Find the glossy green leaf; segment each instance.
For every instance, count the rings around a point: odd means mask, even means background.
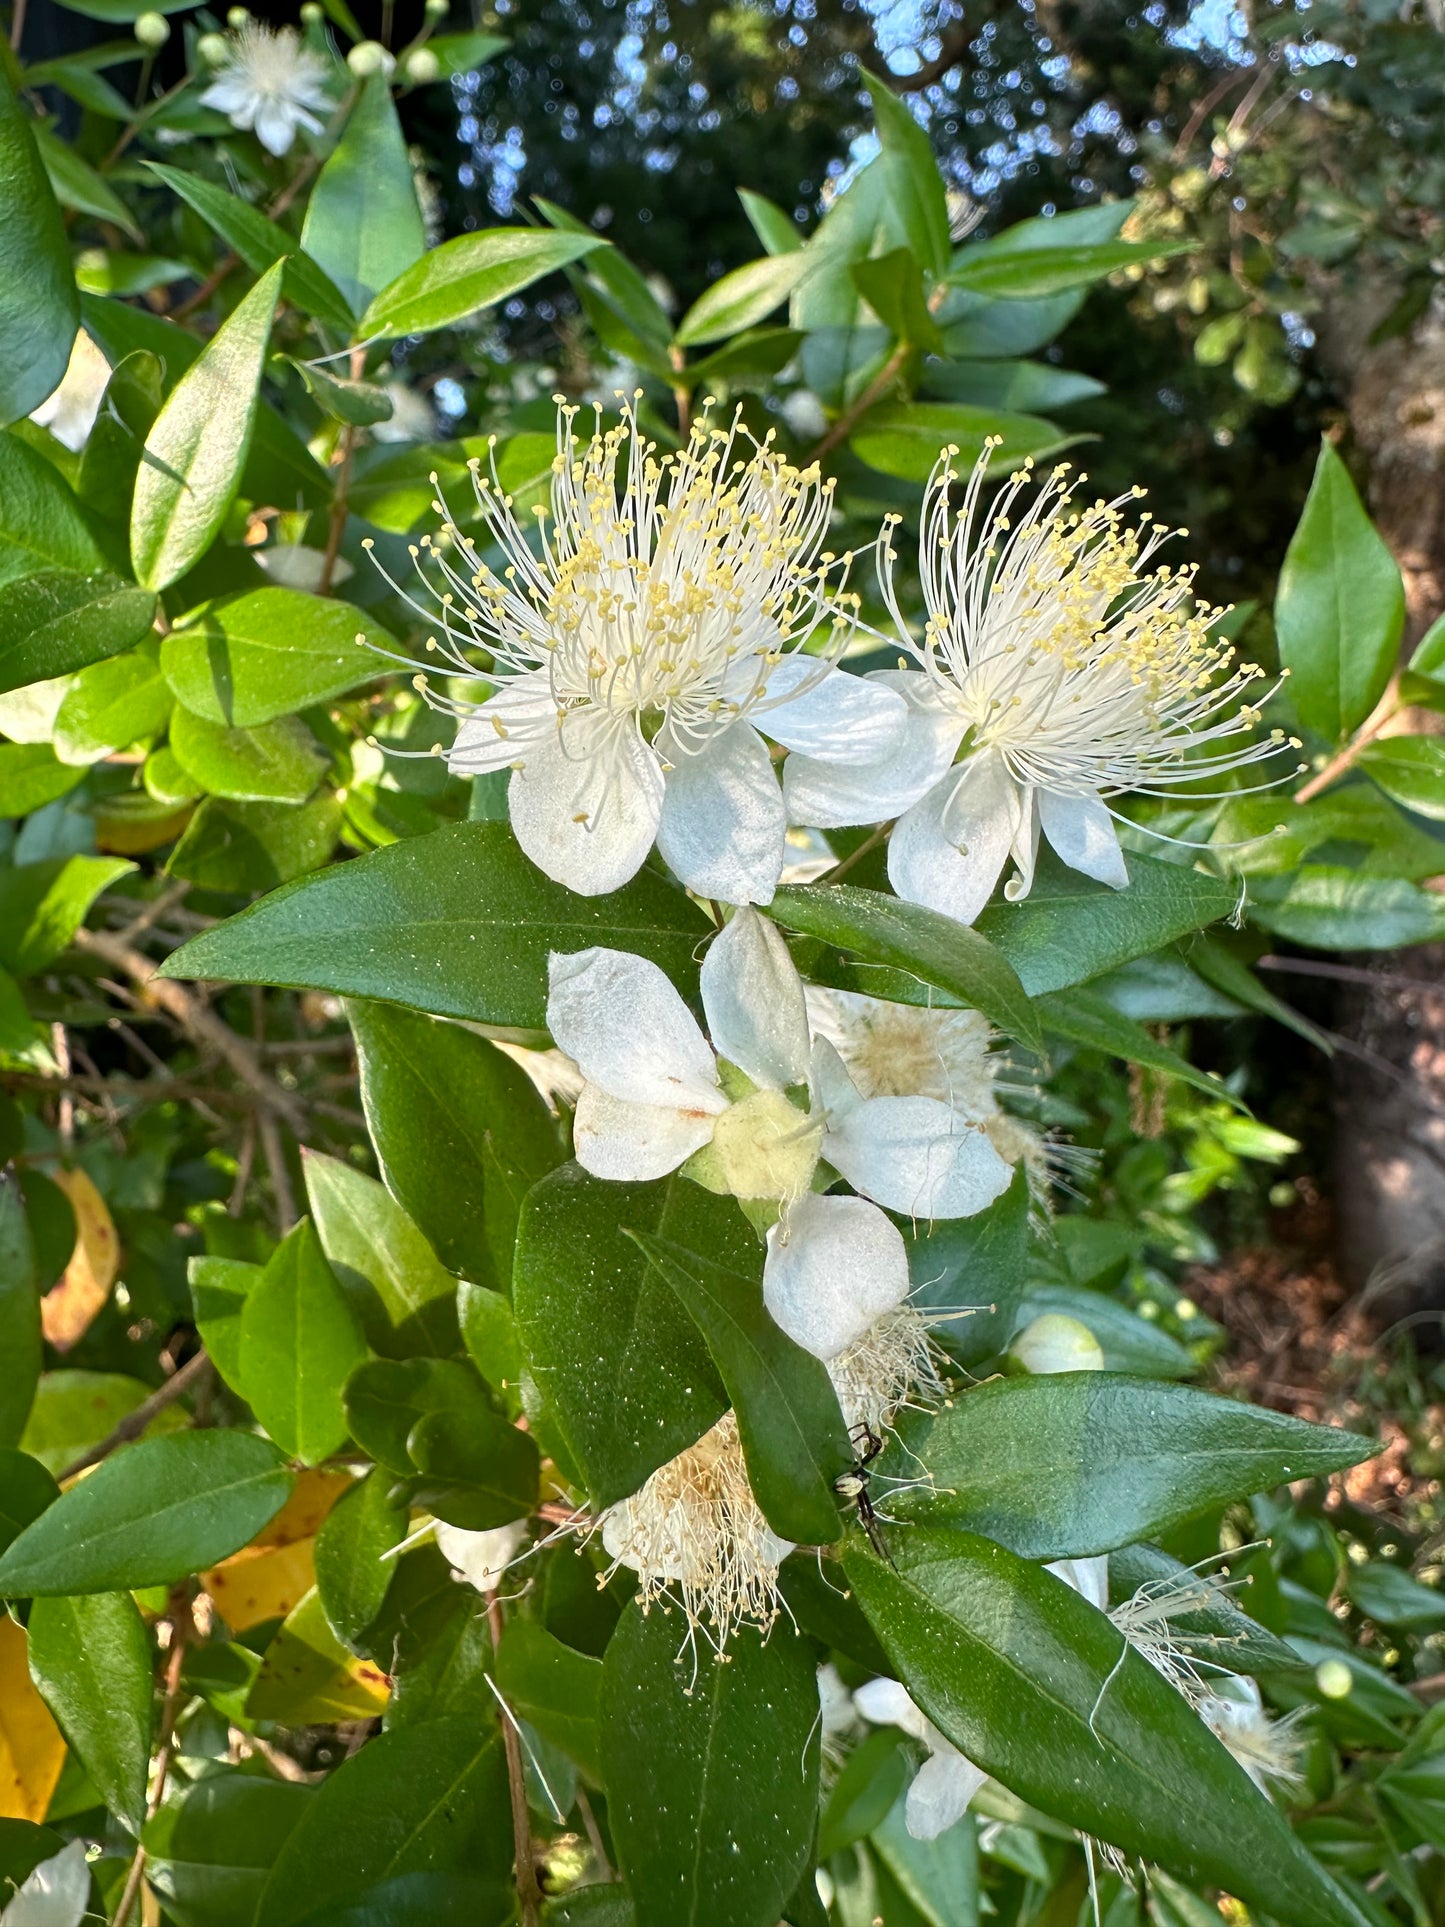
[[[933,1336],[958,1363],[971,1368],[1003,1351],[1014,1331],[1017,1311],[1030,1274],[1029,1225],[1032,1202],[1028,1172],[1020,1165],[1006,1191],[985,1209],[970,1217],[907,1227],[911,1303],[926,1317],[937,1317]]]
[[[793,1543],[818,1544],[834,1541],[841,1531],[834,1481],[851,1467],[856,1456],[826,1366],[780,1331],[764,1305],[761,1287],[763,1248],[755,1242],[747,1265],[724,1264],[696,1249],[628,1227],[624,1217],[623,1226],[702,1332],[738,1418],[739,1434],[754,1495],[774,1532]]]
[[[326,757],[301,719],[288,715],[253,729],[229,728],[182,706],[177,709],[170,726],[170,745],[179,763],[206,793],[235,800],[301,803],[314,791],[324,767]]]
[[[531,1184],[562,1160],[562,1144],[556,1124],[526,1073],[492,1044],[467,1031],[394,1006],[353,1002],[347,1009],[357,1047],[362,1102],[384,1181],[448,1268],[474,1282],[510,1294],[512,1249],[521,1202]]]
[[[1105,392],[1105,385],[1088,376],[1035,361],[1013,358],[996,361],[947,361],[925,369],[921,390],[927,397],[1011,412],[1040,413],[1094,398]]]
[[[625,1612],[607,1650],[603,1674],[601,1746],[614,1842],[636,1906],[639,1927],[774,1927],[808,1860],[817,1813],[819,1758],[818,1696],[811,1650],[784,1625],[775,1625],[765,1642],[751,1626],[733,1634],[725,1664],[702,1652],[695,1680],[674,1619],[655,1611],[645,1617],[634,1604]]]
[[[385,75],[375,74],[365,80],[337,144],[324,165],[310,196],[301,238],[304,252],[322,269],[356,314],[425,253],[426,236],[405,141]],[[363,322],[358,339],[372,339],[379,330]]]
[[[768,253],[774,255],[796,251],[803,246],[803,238],[793,217],[775,202],[747,188],[738,188],[738,197],[755,234]]]
[[[32,1678],[104,1803],[138,1833],[145,1817],[152,1730],[154,1690],[152,1642],[144,1622],[129,1592],[103,1592],[71,1597],[39,1598],[33,1603],[28,1624],[28,1655]]]
[[[1445,935],[1445,904],[1438,895],[1401,878],[1368,875],[1341,865],[1304,864],[1277,889],[1258,884],[1252,887],[1251,919],[1254,924],[1298,944],[1325,950],[1381,950],[1434,941]]]
[[[197,1780],[187,1791],[169,1833],[148,1856],[147,1878],[164,1897],[167,1910],[182,1927],[251,1927],[260,1893],[285,1842],[317,1797],[314,1787],[223,1769]]]
[[[65,795],[83,780],[83,770],[60,762],[48,743],[0,742],[0,817],[24,816]]]
[[[454,1278],[442,1267],[423,1235],[384,1186],[339,1159],[307,1151],[303,1163],[308,1200],[324,1252],[352,1303],[371,1348],[388,1357],[405,1357],[419,1352],[445,1356],[458,1348]]]
[[[35,1457],[26,1452],[9,1448],[0,1448],[0,1552],[8,1547],[24,1528],[28,1526],[59,1497],[59,1488],[49,1470]]]
[[[83,669],[69,688],[55,717],[54,746],[60,761],[78,767],[94,764],[142,739],[156,736],[164,727],[174,700],[158,666],[156,647],[152,644]]]
[[[475,1374],[464,1360],[413,1358],[409,1359],[371,1359],[356,1368],[343,1394],[352,1436],[361,1449],[389,1471],[404,1478],[416,1470],[407,1442],[420,1416],[430,1411],[469,1405],[481,1393]]]
[[[357,1898],[328,1905],[307,1917],[306,1927],[510,1927],[516,1916],[514,1888],[500,1879],[484,1881],[465,1873],[441,1873],[425,1871],[399,1875],[369,1889]]]
[[[63,675],[135,647],[151,630],[156,606],[153,592],[125,583],[115,576],[46,569],[0,587],[0,689],[11,690],[43,678]],[[5,484],[5,460],[0,453],[0,492]]]
[[[948,267],[951,251],[950,220],[945,189],[929,134],[903,99],[884,82],[868,75],[869,94],[881,147],[880,158],[892,219],[901,226],[906,243],[917,263],[932,276],[940,276]]]
[[[517,1394],[523,1371],[523,1358],[516,1321],[509,1298],[490,1288],[463,1280],[458,1289],[458,1313],[465,1349],[485,1381],[496,1392],[510,1411]],[[507,1267],[508,1286],[511,1281],[510,1257]]]
[[[342,333],[349,331],[353,317],[347,302],[327,273],[306,253],[292,236],[248,202],[192,172],[148,161],[146,166],[217,233],[225,244],[253,273],[260,275],[284,258],[283,295],[317,319]]]
[[[512,1844],[505,1767],[497,1731],[470,1720],[436,1720],[380,1735],[336,1769],[324,1783],[278,1855],[255,1915],[255,1927],[292,1927],[326,1906],[348,1901],[390,1879],[413,1872],[464,1873],[504,1880],[510,1875]]]
[[[333,1632],[343,1644],[357,1649],[380,1614],[397,1563],[387,1556],[407,1534],[407,1510],[391,1503],[392,1481],[384,1469],[374,1467],[333,1505],[317,1533],[314,1552],[316,1582],[322,1608]]]
[[[675,339],[678,346],[695,346],[730,337],[761,323],[778,309],[816,265],[812,257],[804,251],[781,254],[770,254],[727,273],[698,297],[677,328]]]
[[[370,426],[392,419],[395,407],[394,399],[385,385],[338,375],[320,362],[312,364],[290,357],[308,392],[320,408],[334,419],[353,426]]]
[[[904,248],[851,265],[852,278],[873,311],[897,339],[927,353],[942,353],[942,337],[929,309],[922,271],[910,249]]]
[[[138,244],[143,244],[145,238],[127,207],[106,180],[81,155],[77,149],[58,137],[50,128],[37,124],[32,129],[40,156],[54,196],[61,206],[119,227]]]
[[[1074,439],[1043,418],[957,404],[929,402],[892,402],[871,408],[849,438],[849,446],[871,469],[906,481],[923,482],[930,474],[944,445],[955,444],[960,451],[955,463],[961,473],[969,473],[991,435],[1003,438],[990,457],[989,474],[1004,477],[1029,456],[1040,459],[1068,446]]]
[[[131,518],[131,559],[137,579],[147,588],[162,589],[178,579],[209,548],[236,494],[252,439],[262,372],[283,269],[278,264],[265,272],[174,387],[148,435],[136,481]]]
[[[603,1666],[601,1660],[572,1650],[534,1620],[517,1619],[508,1624],[498,1649],[496,1667],[497,1685],[511,1710],[571,1757],[594,1781],[602,1780],[599,1729]]]
[[[468,1373],[469,1388],[465,1395],[422,1413],[407,1435],[407,1451],[419,1474],[415,1487],[415,1500],[440,1519],[468,1531],[489,1531],[526,1516],[538,1502],[540,1455],[534,1439],[499,1415],[473,1375]]]
[[[977,927],[1014,968],[1029,995],[1035,997],[1084,982],[1236,911],[1240,898],[1239,885],[1181,865],[1131,853],[1124,858],[1131,882],[1123,891],[1098,884],[1065,867],[1047,851],[1041,849],[1031,893],[1023,902],[991,904],[979,917]]]
[[[282,1507],[294,1482],[275,1447],[257,1436],[237,1431],[205,1431],[148,1440],[120,1448],[68,1491],[17,1538],[0,1560],[0,1593],[13,1596],[106,1592],[168,1583],[221,1560],[248,1542]]]
[[[39,1275],[23,1197],[13,1168],[0,1172],[0,1361],[0,1449],[16,1446],[23,1435],[34,1399],[42,1365],[42,1346]]]
[[[326,989],[500,1025],[541,1028],[545,1021],[548,952],[602,944],[634,950],[657,961],[684,990],[696,982],[695,948],[706,927],[687,897],[645,872],[618,893],[581,898],[542,876],[522,855],[504,823],[458,824],[400,843],[281,891],[173,953],[161,974]]]
[[[209,1255],[190,1259],[188,1273],[194,1316],[199,1333],[215,1368],[232,1389],[245,1396],[241,1376],[241,1317],[245,1300],[261,1277],[262,1265]]]
[[[997,299],[1039,299],[1083,287],[1131,266],[1145,266],[1197,248],[1194,240],[1142,241],[1111,240],[1056,247],[1017,248],[1008,245],[1006,234],[994,242],[976,242],[962,249],[945,277],[949,284]]]
[[[92,577],[114,565],[100,528],[53,465],[13,433],[0,433],[0,582],[7,583],[45,569]],[[59,673],[42,666],[42,674]]]
[[[1343,462],[1327,441],[1322,444],[1311,488],[1281,571],[1274,615],[1281,661],[1291,674],[1287,689],[1293,707],[1305,726],[1332,744],[1356,729],[1377,705],[1394,667],[1406,612],[1399,568],[1369,519]]]
[[[496,305],[542,277],[607,244],[599,236],[523,228],[495,228],[459,236],[426,253],[382,288],[358,324],[358,337],[363,339],[427,332],[454,325],[480,310]]]
[[[0,373],[0,423],[7,424],[25,416],[47,399],[64,377],[79,324],[79,306],[65,230],[26,112],[17,98],[8,74],[0,74],[0,205],[8,211],[0,238],[0,337],[6,345]]]
[[[1191,1880],[1212,1882],[1291,1927],[1363,1927],[1360,1918],[1270,1803],[1175,1690],[1126,1642],[1110,1622],[1054,1576],[970,1532],[921,1529],[894,1535],[896,1566],[880,1560],[858,1539],[844,1557],[848,1578],[914,1700],[967,1757],[1041,1811]]]
[[[49,858],[0,872],[0,966],[23,978],[44,968],[65,949],[99,894],[135,867],[126,860],[109,857],[74,856]]]
[[[383,632],[366,622],[352,605],[279,586],[269,586],[210,604],[173,630],[164,640],[161,667],[179,702],[205,720],[229,727],[254,728],[357,687],[382,673]]]
[[[1367,745],[1356,760],[1392,799],[1416,813],[1435,821],[1445,821],[1445,742],[1433,736],[1393,736]]]
[[[802,1631],[842,1654],[871,1674],[888,1673],[889,1663],[874,1632],[849,1592],[838,1584],[835,1566],[826,1573],[818,1557],[803,1549],[783,1562],[778,1575],[778,1589],[789,1613]]]
[[[1075,988],[1053,992],[1037,1001],[1036,1013],[1045,1031],[1087,1049],[1102,1052],[1105,1056],[1137,1064],[1185,1083],[1237,1109],[1246,1109],[1243,1100],[1235,1096],[1218,1078],[1195,1068],[1187,1059],[1151,1034],[1143,1025],[1120,1013],[1106,998],[1094,992]]]
[[[1037,1020],[1015,968],[1001,950],[972,930],[939,913],[875,891],[841,884],[807,888],[783,887],[776,893],[768,912],[782,924],[856,953],[866,964],[883,966],[912,976],[982,1012],[1003,1031],[1038,1049],[1043,1044]]]
[[[265,891],[321,868],[332,854],[342,826],[343,805],[329,790],[302,804],[237,802],[207,797],[190,821],[166,865],[170,873],[210,890],[240,894]]]
[[[257,1417],[288,1456],[315,1465],[338,1449],[348,1436],[341,1392],[352,1371],[367,1354],[357,1317],[328,1263],[313,1224],[304,1218],[276,1249],[244,1302],[241,1319],[240,1374]]]
[[[486,1601],[469,1586],[458,1584],[434,1544],[403,1555],[384,1608],[369,1637],[392,1675],[393,1691],[384,1716],[387,1731],[418,1726],[440,1718],[469,1718],[474,1727],[486,1727],[498,1714],[491,1683],[492,1655]]]
[[[914,1760],[896,1729],[882,1728],[869,1733],[847,1758],[825,1802],[819,1823],[818,1859],[825,1862],[868,1835],[881,1824],[914,1774]]]
[[[436,56],[441,65],[441,77],[446,78],[474,71],[506,49],[510,43],[500,35],[475,32],[437,35],[426,43],[428,50]]]
[[[529,1366],[569,1451],[584,1474],[594,1506],[600,1508],[636,1492],[651,1472],[697,1440],[721,1416],[728,1403],[723,1381],[695,1325],[623,1227],[659,1236],[745,1270],[756,1255],[756,1239],[735,1204],[679,1177],[646,1186],[602,1182],[569,1163],[542,1180],[529,1195],[522,1212],[514,1273],[514,1306]]]
[[[1049,1560],[1097,1554],[1157,1535],[1200,1513],[1302,1478],[1320,1477],[1360,1462],[1380,1449],[1370,1440],[1183,1386],[1095,1371],[989,1381],[965,1393],[937,1415],[921,1449],[931,1473],[931,1485],[898,1494],[889,1507],[903,1518],[986,1533],[1025,1557]]]

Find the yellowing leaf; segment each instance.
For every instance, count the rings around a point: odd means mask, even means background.
[[[242,1632],[264,1620],[287,1617],[315,1584],[313,1560],[314,1536],[324,1518],[352,1481],[348,1475],[315,1470],[303,1471],[287,1504],[251,1544],[201,1575],[203,1587],[233,1632]]]
[[[107,1301],[118,1271],[120,1253],[118,1235],[107,1205],[85,1170],[78,1169],[56,1171],[54,1180],[68,1196],[75,1215],[77,1231],[75,1246],[62,1278],[42,1300],[42,1323],[45,1339],[58,1351],[67,1351],[79,1341]]]
[[[67,1751],[61,1732],[33,1684],[27,1667],[27,1634],[9,1618],[0,1616],[0,1818],[41,1822],[47,1812]]]
[[[312,1538],[333,1506],[354,1482],[348,1473],[309,1469],[300,1473],[295,1488],[286,1504],[249,1546],[233,1557],[242,1559],[252,1552],[274,1547],[291,1545],[300,1540]]]
[[[381,1713],[389,1697],[390,1681],[375,1663],[357,1659],[340,1644],[327,1623],[317,1591],[312,1590],[302,1599],[272,1640],[247,1699],[247,1712],[253,1717],[299,1724],[372,1718]]]

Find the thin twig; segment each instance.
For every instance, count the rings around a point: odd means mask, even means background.
[[[115,933],[119,941],[133,943],[137,937],[180,905],[190,890],[189,881],[182,880],[174,883],[162,891]]]
[[[180,1708],[181,1680],[186,1644],[186,1616],[178,1610],[171,1614],[172,1644],[167,1660],[165,1694],[159,1733],[157,1739],[155,1781],[147,1807],[147,1821],[154,1819],[162,1804],[171,1758],[171,1745]],[[140,1891],[147,1860],[146,1847],[138,1844],[113,1920],[112,1927],[125,1927]]]
[[[909,349],[907,343],[900,341],[874,379],[858,399],[842,412],[810,453],[809,462],[817,462],[848,436],[861,418],[891,388],[906,360]]]
[[[523,1927],[538,1927],[540,1894],[536,1872],[522,1758],[517,1732],[511,1720],[504,1717],[501,1722],[509,1785],[514,1842],[516,1884],[521,1906]],[[504,1628],[502,1613],[497,1590],[487,1593],[487,1616],[493,1654],[498,1650]]]
[[[579,1785],[576,1792],[576,1804],[581,1815],[594,1858],[598,1864],[604,1882],[613,1882],[618,1878],[612,1867],[604,1845],[593,1809],[584,1789]]]
[[[275,1199],[279,1232],[284,1237],[297,1223],[296,1203],[276,1120],[270,1113],[262,1111],[257,1114],[257,1128]]]
[[[154,1417],[198,1382],[211,1365],[209,1356],[203,1348],[174,1373],[170,1379],[121,1420],[110,1434],[62,1470],[57,1481],[63,1484],[104,1459],[115,1449],[139,1437]]]
[[[1414,989],[1439,994],[1445,991],[1445,980],[1434,981],[1414,976],[1312,959],[1285,958],[1269,954],[1257,958],[1255,967],[1262,970],[1317,977],[1376,988]]]
[[[1376,708],[1347,745],[1325,764],[1323,768],[1295,793],[1293,801],[1301,805],[1307,803],[1353,766],[1360,752],[1372,742],[1398,711],[1400,704],[1400,678],[1398,670],[1392,677]]]
[[[14,0],[10,37],[10,45],[13,51],[19,51],[23,34],[27,8],[27,0]]]
[[[892,826],[892,821],[877,826],[853,851],[843,858],[817,880],[819,884],[830,885],[837,882],[863,858],[884,842]]]

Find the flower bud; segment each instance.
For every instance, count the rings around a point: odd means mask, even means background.
[[[317,0],[305,0],[300,9],[300,18],[303,25],[308,27],[320,25],[324,18],[324,10]]]
[[[170,24],[160,12],[146,11],[136,18],[133,29],[136,40],[146,49],[154,51],[164,46],[171,36]]]
[[[229,44],[225,36],[217,31],[201,35],[197,40],[196,49],[199,58],[211,66],[218,66],[227,59],[229,52]]]
[[[1322,1662],[1315,1668],[1315,1682],[1318,1689],[1325,1698],[1332,1701],[1343,1700],[1349,1696],[1353,1687],[1353,1672],[1343,1660],[1331,1658]]]
[[[1047,1313],[1034,1320],[1015,1340],[1011,1349],[1014,1360],[1031,1374],[1050,1374],[1063,1372],[1101,1370],[1104,1366],[1103,1352],[1093,1333],[1081,1321],[1063,1314]]]
[[[420,47],[407,55],[403,64],[403,70],[407,79],[416,84],[426,84],[437,80],[441,74],[441,62],[437,54],[429,47]]]
[[[368,40],[356,44],[347,54],[347,64],[352,73],[361,78],[379,74],[389,78],[395,67],[395,59],[378,41]]]
[[[425,13],[428,18],[434,20],[443,18],[448,14],[450,0],[425,0]]]
[[[251,18],[249,12],[245,7],[237,5],[230,8],[226,17],[228,26],[234,31],[239,32],[248,25]]]

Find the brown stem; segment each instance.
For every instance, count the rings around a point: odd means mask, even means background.
[[[1306,804],[1352,767],[1361,750],[1376,738],[1397,713],[1400,707],[1400,678],[1398,670],[1392,677],[1378,705],[1348,744],[1294,794],[1295,804]]]
[[[155,1783],[147,1807],[147,1821],[154,1818],[162,1803],[171,1757],[171,1745],[181,1701],[181,1679],[186,1643],[186,1613],[179,1609],[171,1614],[172,1643],[167,1661],[165,1695],[157,1743]],[[146,1849],[138,1844],[111,1926],[125,1927],[139,1894],[146,1866]]]
[[[863,842],[818,879],[820,885],[830,885],[837,882],[865,856],[870,853],[884,841],[893,825],[891,821],[877,826]]]
[[[284,1237],[297,1222],[296,1204],[276,1119],[265,1111],[257,1113],[257,1131],[265,1158],[275,1200],[280,1234]]]
[[[504,1705],[501,1723],[508,1777],[514,1839],[515,1879],[521,1907],[523,1927],[538,1927],[540,1900],[519,1738],[515,1724]],[[503,1630],[503,1618],[497,1591],[487,1594],[487,1614],[493,1654],[498,1650]]]
[[[212,1363],[203,1348],[174,1373],[170,1379],[121,1420],[108,1436],[64,1468],[58,1475],[58,1481],[63,1484],[104,1459],[115,1449],[138,1438],[156,1415],[199,1382]]]
[[[691,427],[691,390],[685,381],[678,379],[673,382],[672,389],[677,415],[679,434],[685,438],[689,435]],[[675,376],[681,377],[685,372],[685,353],[680,348],[674,347],[669,350],[669,361]]]
[[[27,8],[27,0],[14,0],[10,37],[10,47],[18,52],[22,40]]]
[[[320,594],[329,594],[348,515],[351,466],[357,431],[353,425],[345,424],[341,439],[341,458],[331,506],[328,533],[319,586]],[[349,365],[352,380],[361,380],[365,366],[365,347],[352,347]]]
[[[609,1882],[615,1881],[617,1877],[612,1867],[603,1842],[593,1809],[584,1789],[579,1784],[576,1795],[576,1803],[582,1818],[592,1852],[600,1870],[603,1881]]]
[[[891,388],[906,360],[909,351],[907,343],[900,341],[876,376],[856,402],[843,411],[811,452],[808,461],[817,462],[848,436],[861,418]]]
[[[187,298],[170,311],[170,319],[178,323],[206,304],[212,295],[239,264],[237,255],[227,254]]]

